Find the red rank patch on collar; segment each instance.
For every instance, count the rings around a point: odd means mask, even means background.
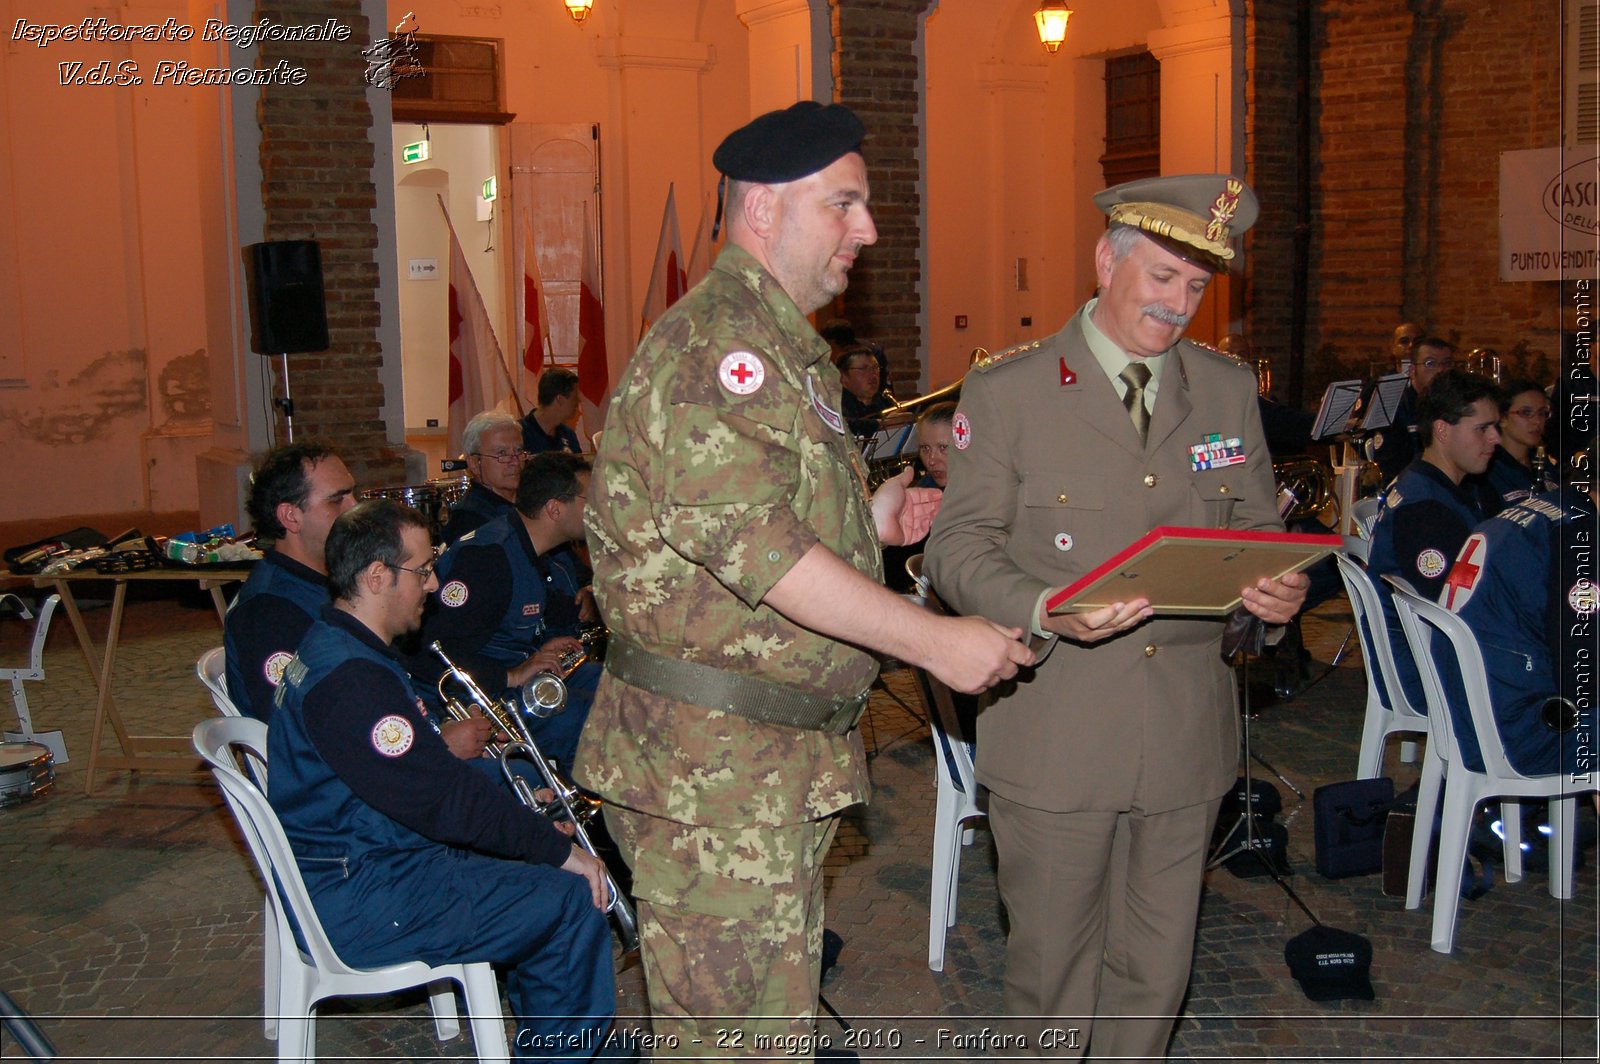
[[[1060,369],[1060,383],[1063,387],[1071,385],[1076,382],[1076,374],[1068,365],[1063,355],[1060,359],[1059,365]]]

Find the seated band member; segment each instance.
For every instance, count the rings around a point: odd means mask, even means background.
[[[914,486],[936,488],[941,491],[947,488],[949,472],[948,452],[952,439],[952,424],[957,407],[954,401],[931,406],[918,418],[915,428],[919,459],[925,471]]]
[[[517,1020],[517,1055],[533,1059],[588,1059],[600,1045],[616,1011],[603,866],[539,815],[451,755],[390,644],[419,625],[428,593],[436,587],[426,520],[415,511],[390,500],[363,503],[336,521],[326,543],[332,604],[309,629],[286,673],[269,735],[270,795],[319,916],[342,959],[363,968],[421,959],[429,963],[490,961],[508,968],[508,996]]]
[[[581,623],[597,619],[592,595],[569,543],[583,535],[583,512],[590,474],[587,460],[563,451],[534,456],[523,469],[514,512],[486,524],[451,547],[438,560],[440,588],[424,626],[423,646],[437,640],[490,694],[519,687],[539,671],[550,669],[559,655],[577,647]],[[569,677],[566,710],[542,720],[529,718],[542,752],[569,770],[599,677],[599,663],[587,662]]]
[[[859,342],[842,349],[836,363],[840,376],[842,393],[841,413],[853,435],[868,435],[878,429],[878,416],[893,404],[893,399],[882,386],[882,370],[873,349]]]
[[[485,411],[470,419],[462,437],[471,485],[461,499],[451,505],[449,519],[440,537],[447,546],[489,520],[513,512],[518,479],[527,454],[523,447],[522,428],[514,417],[501,411]]]
[[[552,366],[539,376],[535,409],[524,416],[521,423],[524,449],[531,454],[558,451],[581,453],[583,449],[576,433],[570,423],[578,414],[580,400],[577,374],[568,369]]]
[[[1503,402],[1500,425],[1501,438],[1484,476],[1496,510],[1559,487],[1553,464],[1539,456],[1552,410],[1552,403],[1538,382],[1527,379],[1513,379],[1502,385]]]
[[[1398,475],[1414,460],[1422,443],[1420,439],[1420,401],[1439,375],[1451,369],[1454,364],[1454,347],[1446,340],[1436,337],[1428,337],[1417,341],[1411,348],[1411,364],[1408,383],[1402,394],[1390,425],[1374,438],[1374,457],[1386,483]],[[1396,330],[1397,347],[1402,332]]]
[[[269,722],[276,688],[299,642],[328,600],[324,547],[333,520],[356,505],[354,479],[338,455],[327,444],[304,438],[266,453],[252,476],[246,508],[257,536],[272,544],[232,602],[224,624],[226,683],[230,700],[245,715]]]
[[[303,439],[268,452],[253,476],[247,508],[258,535],[275,541],[230,606],[225,622],[225,667],[229,697],[244,714],[269,723],[277,687],[302,637],[330,601],[326,581],[325,542],[335,518],[355,507],[354,480],[340,458],[324,443]],[[446,743],[459,758],[479,759],[492,734],[490,722],[480,717],[468,721],[444,723]],[[480,766],[499,779],[498,763],[484,759]]]
[[[1499,438],[1498,389],[1488,378],[1453,370],[1439,374],[1417,404],[1418,424],[1423,453],[1387,487],[1373,530],[1368,567],[1383,603],[1396,668],[1411,706],[1421,712],[1427,707],[1421,682],[1383,576],[1396,575],[1406,579],[1423,597],[1438,598],[1453,560],[1475,525],[1486,518],[1477,493],[1463,479],[1484,472]]]
[[[1587,774],[1593,780],[1593,747],[1584,737],[1593,733],[1593,701],[1581,686],[1592,676],[1596,593],[1592,567],[1579,560],[1591,556],[1597,533],[1595,494],[1571,487],[1522,499],[1476,527],[1458,555],[1439,603],[1460,615],[1477,637],[1485,667],[1496,725],[1510,766],[1526,775]],[[1458,671],[1446,669],[1445,683],[1464,763],[1474,772],[1484,769],[1480,748],[1468,717]]]

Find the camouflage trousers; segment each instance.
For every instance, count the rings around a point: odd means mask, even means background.
[[[818,995],[823,909],[823,861],[837,828],[838,816],[774,828],[695,827],[608,804],[605,810],[606,823],[633,873],[641,932],[641,947],[657,1057],[782,1056],[786,1059],[810,1059],[810,1052],[794,1053],[784,1047],[809,1047]],[[677,1045],[668,1049],[660,1042],[675,1034]]]

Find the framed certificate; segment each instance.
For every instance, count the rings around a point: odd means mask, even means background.
[[[1046,609],[1053,614],[1093,609],[1141,597],[1148,598],[1156,614],[1222,618],[1241,603],[1241,589],[1254,585],[1261,577],[1274,578],[1304,569],[1344,545],[1338,535],[1266,532],[1162,526],[1152,529],[1079,580],[1046,598]]]

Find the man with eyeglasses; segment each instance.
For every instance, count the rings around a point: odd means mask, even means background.
[[[342,960],[362,968],[422,960],[431,964],[488,961],[507,970],[507,994],[518,1025],[514,1053],[525,1059],[590,1059],[606,1039],[617,1005],[602,865],[544,818],[450,754],[436,717],[426,709],[391,644],[418,628],[428,594],[437,587],[427,526],[421,514],[391,500],[366,501],[334,522],[326,547],[332,604],[324,607],[288,667],[268,738],[271,802],[289,841],[318,914]]]
[[[1454,366],[1454,346],[1442,338],[1428,336],[1411,346],[1410,379],[1397,406],[1393,422],[1375,438],[1376,449],[1374,456],[1386,484],[1407,467],[1418,456],[1418,404],[1438,375]],[[1397,329],[1396,347],[1402,346],[1403,337]]]
[[[513,512],[488,522],[449,547],[437,560],[439,589],[423,627],[423,647],[435,640],[490,693],[517,689],[539,671],[556,671],[561,657],[578,648],[581,625],[598,619],[587,575],[570,546],[584,534],[583,517],[590,476],[588,460],[567,452],[549,452],[531,457],[521,472]],[[600,673],[599,663],[586,662],[566,678],[568,697],[564,710],[549,717],[528,720],[542,752],[570,771]],[[441,674],[437,661],[413,661],[413,673],[430,684]]]
[[[447,547],[493,518],[513,512],[518,480],[527,454],[523,447],[523,431],[516,419],[502,411],[487,411],[472,417],[463,433],[463,444],[471,483],[465,495],[451,506],[449,519],[440,535]]]
[[[1545,432],[1552,412],[1551,402],[1538,382],[1529,379],[1515,379],[1504,383],[1500,431],[1501,437],[1485,476],[1494,514],[1533,495],[1553,490],[1560,485],[1555,466],[1541,454]]]

